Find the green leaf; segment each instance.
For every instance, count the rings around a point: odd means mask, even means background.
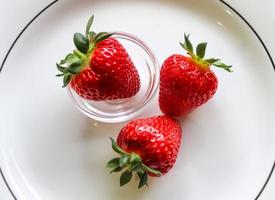
[[[227,71],[230,72],[234,72],[231,70],[232,66],[233,65],[227,65],[223,63],[214,63],[213,65],[217,67],[222,68]]]
[[[122,168],[120,166],[113,168],[110,172],[111,175],[113,172],[119,172],[124,168]]]
[[[181,47],[187,51],[189,51],[185,49],[187,48],[186,47],[184,43],[179,42],[181,46]]]
[[[73,53],[69,53],[65,58],[66,61],[72,59],[75,55]]]
[[[128,163],[129,159],[129,155],[125,154],[124,155],[123,154],[119,160],[119,166],[121,167],[125,167]]]
[[[88,21],[86,28],[86,37],[89,38],[89,32],[93,23],[94,19],[94,15],[92,15]]]
[[[145,172],[143,171],[141,172],[137,172],[138,177],[141,178]]]
[[[67,63],[67,61],[71,59],[72,56],[73,58],[74,54],[70,53],[62,60],[61,60],[59,64],[62,65]]]
[[[205,60],[208,64],[212,64],[220,60],[221,59],[210,58],[209,59],[205,59]]]
[[[71,73],[73,74],[77,74],[81,72],[82,68],[81,63],[79,63],[75,62],[77,63],[72,63],[66,70]]]
[[[207,44],[205,41],[204,43],[202,43],[198,44],[197,48],[196,49],[196,53],[199,58],[204,58]]]
[[[60,77],[64,76],[64,74],[58,74],[55,76]]]
[[[68,73],[66,73],[63,78],[63,86],[61,87],[66,87],[69,83],[71,79],[72,75]]]
[[[163,174],[161,172],[155,169],[149,167],[143,164],[142,165],[143,169],[147,172],[149,172],[157,176],[161,176]]]
[[[99,32],[97,35],[96,33],[95,40],[97,40],[97,38],[102,37],[104,35],[109,34],[106,32]]]
[[[88,33],[89,35],[90,40],[93,41],[96,36],[96,33],[92,31]]]
[[[137,171],[138,172],[143,170],[141,164],[142,163],[134,163],[133,165],[132,163],[129,169],[131,171]]]
[[[129,183],[132,177],[132,172],[128,170],[127,170],[121,174],[120,179],[120,186],[122,186],[128,183],[128,181]]]
[[[123,150],[122,150],[114,140],[113,138],[110,138],[112,145],[112,149],[116,152],[121,155],[128,154]]]
[[[95,44],[99,43],[99,42],[104,40],[113,35],[113,33],[101,32],[99,33],[98,33],[94,39],[94,42]]]
[[[76,55],[71,53],[67,55],[66,58],[62,61],[65,61],[64,65],[65,63],[69,66],[74,63],[78,63],[80,66],[82,63],[81,59]]]
[[[60,72],[65,73],[66,72],[66,68],[57,63],[56,64],[57,68]]]
[[[89,46],[89,41],[87,37],[80,33],[75,33],[74,36],[74,43],[77,49],[82,53],[86,54],[88,52]]]
[[[61,65],[66,64],[66,60],[64,59],[62,60],[61,60],[59,64]]]
[[[184,34],[184,40],[185,40],[184,44],[180,43],[181,46],[188,52],[192,54],[193,54],[193,46],[189,39],[189,33],[188,35]]]
[[[140,178],[140,182],[139,183],[138,188],[142,188],[143,186],[147,185],[148,179],[148,177],[147,173],[143,173]]]
[[[107,168],[114,168],[119,166],[119,162],[120,158],[115,158],[111,160],[107,163]]]

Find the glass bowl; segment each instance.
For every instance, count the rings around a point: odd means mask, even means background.
[[[74,105],[83,113],[89,117],[98,121],[109,123],[114,123],[121,122],[129,120],[133,118],[139,114],[144,110],[146,106],[154,96],[158,88],[159,82],[159,64],[155,56],[148,46],[141,40],[137,37],[128,33],[120,32],[114,32],[113,37],[117,39],[124,47],[127,51],[131,58],[139,74],[140,78],[141,86],[139,92],[134,96],[129,98],[113,100],[99,101],[93,101],[84,99],[79,96],[71,87],[67,87],[68,93]]]

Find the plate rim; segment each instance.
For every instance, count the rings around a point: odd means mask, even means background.
[[[221,3],[225,6],[227,7],[235,13],[249,28],[254,34],[264,49],[273,67],[274,73],[275,71],[275,64],[273,59],[267,47],[262,39],[256,30],[246,18],[238,11],[232,6],[230,4],[223,0],[215,0]],[[0,67],[0,74],[10,54],[18,40],[31,24],[43,13],[49,8],[59,1],[61,0],[55,0],[53,1],[47,5],[30,20],[19,33],[13,42],[5,55]],[[269,182],[272,176],[275,169],[275,160],[274,162],[263,185],[260,189],[257,195],[254,200],[258,200],[260,198]],[[16,197],[15,193],[12,189],[8,182],[0,165],[0,176],[3,180],[9,192],[14,200],[18,200],[20,199]]]

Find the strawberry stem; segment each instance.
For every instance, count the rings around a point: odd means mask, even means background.
[[[122,186],[126,184],[131,180],[133,173],[136,173],[139,177],[140,181],[139,182],[138,188],[140,188],[147,184],[148,180],[148,173],[153,174],[157,176],[162,176],[161,172],[155,169],[151,168],[143,163],[141,157],[137,154],[134,152],[128,153],[121,148],[114,140],[113,138],[110,138],[113,150],[121,156],[110,160],[107,164],[107,168],[111,169],[110,174],[114,172],[119,172],[124,169],[127,169],[121,174],[120,179],[120,186]]]
[[[87,58],[86,54],[84,54],[78,50],[73,50],[73,52],[79,59],[84,60]]]
[[[212,65],[223,69],[229,72],[232,72],[231,67],[232,69],[232,65],[227,65],[223,63],[220,62],[220,59],[211,58],[207,59],[203,58],[205,57],[205,55],[207,44],[206,42],[203,42],[197,45],[196,50],[196,55],[193,51],[193,46],[189,38],[190,34],[186,35],[186,32],[184,35],[184,43],[179,42],[181,43],[179,44],[183,47],[182,48],[186,50],[188,55],[197,63],[202,67],[202,68],[207,69]]]

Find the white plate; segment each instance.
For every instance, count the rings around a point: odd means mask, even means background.
[[[275,87],[274,70],[266,52],[256,36],[240,17],[221,2],[192,0],[178,1],[93,1],[87,0],[71,1],[59,1],[50,7],[29,26],[12,50],[1,72],[0,81],[0,165],[9,186],[17,199],[37,200],[72,199],[98,199],[102,200],[117,199],[172,199],[199,200],[203,199],[220,200],[250,200],[256,198],[267,178],[273,165],[275,152],[274,118],[275,108]],[[183,52],[177,42],[183,39],[183,32],[192,33],[192,40],[197,42],[204,40],[209,42],[207,55],[222,57],[226,63],[234,64],[234,74],[215,69],[220,81],[218,92],[210,102],[182,120],[184,136],[181,151],[175,167],[170,173],[159,179],[151,179],[149,187],[141,190],[136,189],[136,182],[119,189],[117,175],[109,176],[104,164],[114,155],[111,150],[108,137],[114,137],[123,124],[111,125],[103,124],[87,119],[72,106],[66,92],[60,86],[60,81],[56,78],[55,62],[72,48],[71,36],[76,31],[81,31],[87,19],[93,12],[96,16],[95,29],[99,31],[117,30],[129,32],[142,38],[153,50],[161,63],[170,54]],[[155,100],[142,116],[160,114]]]

